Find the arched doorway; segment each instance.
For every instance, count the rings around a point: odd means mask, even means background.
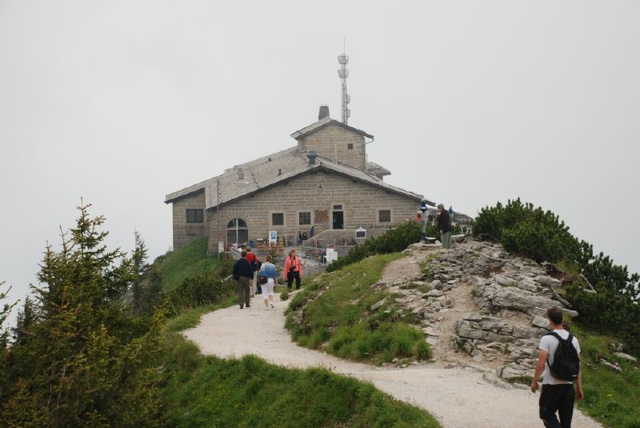
[[[231,244],[236,242],[241,244],[248,243],[248,230],[246,222],[243,219],[235,218],[228,222],[227,227],[227,243]]]

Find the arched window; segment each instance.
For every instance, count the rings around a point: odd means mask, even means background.
[[[227,242],[232,243],[236,242],[241,244],[248,243],[248,230],[246,222],[243,219],[235,218],[228,222],[227,227]]]

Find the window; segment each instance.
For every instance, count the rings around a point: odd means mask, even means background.
[[[311,213],[309,212],[300,212],[299,215],[299,225],[310,225],[311,223]]]
[[[187,209],[186,211],[187,219],[187,223],[203,223],[203,209]]]
[[[348,143],[348,150],[353,150],[354,146],[353,147],[353,143]]]
[[[379,210],[379,221],[380,223],[391,222],[391,211],[389,210]]]
[[[333,205],[333,210],[342,210],[342,205]]]
[[[244,220],[237,218],[230,220],[227,226],[227,242],[232,243],[236,242],[239,243],[248,243],[248,231],[246,222]]]
[[[275,226],[280,226],[284,225],[284,214],[282,213],[272,213],[272,225]]]

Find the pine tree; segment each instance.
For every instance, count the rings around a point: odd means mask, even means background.
[[[32,326],[37,322],[38,318],[37,309],[33,301],[30,297],[26,297],[23,307],[18,313],[17,318],[16,328],[14,328],[14,339],[17,344],[25,344],[33,334],[31,331]]]
[[[138,231],[134,231],[135,241],[135,247],[132,258],[134,266],[136,277],[131,287],[132,297],[132,305],[134,312],[141,313],[144,307],[149,305],[144,305],[142,301],[144,293],[144,280],[149,267],[147,261],[147,249],[144,241],[141,237]]]
[[[101,216],[90,218],[88,212],[89,205],[81,205],[76,227],[61,235],[62,247],[58,252],[47,246],[39,275],[40,286],[34,288],[39,319],[31,323],[29,341],[17,342],[3,356],[1,378],[6,378],[5,388],[0,391],[0,405],[1,423],[10,426],[152,426],[157,424],[160,407],[156,366],[163,350],[162,335],[160,331],[161,316],[156,314],[148,325],[141,325],[140,319],[129,315],[122,298],[138,276],[134,260],[118,249],[111,251],[103,244],[108,233],[99,230],[105,220]]]

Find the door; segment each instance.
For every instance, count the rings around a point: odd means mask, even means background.
[[[333,214],[332,222],[333,224],[332,228],[335,229],[343,229],[344,227],[344,212],[342,211],[333,211],[332,216]]]

